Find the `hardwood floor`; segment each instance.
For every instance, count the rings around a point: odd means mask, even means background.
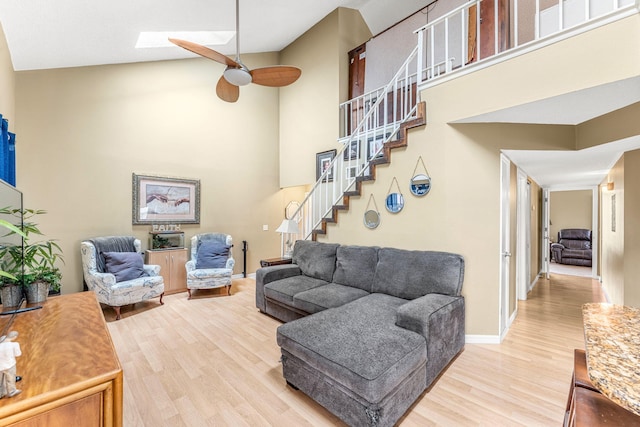
[[[124,372],[124,426],[324,426],[343,425],[337,418],[300,392],[287,387],[281,373],[279,348],[275,341],[275,331],[280,322],[258,312],[254,303],[254,279],[234,280],[230,297],[211,291],[202,291],[189,301],[184,293],[165,296],[165,305],[159,307],[157,299],[123,308],[121,321],[115,321],[114,311],[106,307],[104,311]],[[598,282],[582,277],[552,275],[550,280],[540,279],[527,301],[519,301],[519,314],[502,344],[469,344],[431,389],[424,393],[400,422],[400,426],[510,426],[561,426],[572,372],[573,348],[584,348],[581,314],[582,303],[603,300]]]

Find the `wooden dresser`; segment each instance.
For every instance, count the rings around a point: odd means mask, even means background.
[[[17,358],[17,374],[24,378],[15,385],[23,392],[15,397],[0,399],[0,425],[61,427],[78,426],[122,426],[123,384],[123,373],[100,307],[93,292],[84,292],[63,296],[51,297],[43,304],[43,308],[18,314],[9,330],[16,330],[19,334],[16,341],[21,345],[22,355]],[[3,316],[0,320],[0,327],[4,327],[11,316]]]

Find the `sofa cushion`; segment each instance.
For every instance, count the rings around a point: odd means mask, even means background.
[[[417,333],[395,326],[397,308],[407,301],[384,294],[372,294],[339,307],[326,310],[279,326],[277,330],[277,343],[285,350],[371,403],[379,402],[415,370],[426,363],[426,346],[425,339]]]
[[[414,299],[430,293],[435,293],[454,296],[460,295],[464,272],[464,259],[459,255],[445,252],[425,251],[413,251],[389,248],[381,248],[378,252],[378,262],[373,282],[372,293],[383,293],[406,299]]]
[[[264,286],[264,293],[266,297],[271,299],[288,305],[293,307],[293,296],[298,293],[320,286],[328,284],[325,281],[302,275],[282,279],[268,284]]]
[[[116,277],[116,282],[122,282],[132,280],[149,275],[144,270],[142,254],[135,252],[104,252],[103,255],[105,262],[105,271],[112,274]]]
[[[378,257],[377,255],[378,247],[349,246],[339,246],[336,252],[336,267],[332,282],[343,285],[356,287],[371,293],[372,285]]]
[[[570,258],[583,259],[591,260],[592,258],[592,250],[590,249],[586,250],[578,249],[564,249],[562,252],[562,259]]]
[[[338,307],[362,297],[369,295],[369,292],[358,288],[332,283],[321,286],[302,292],[297,293],[293,297],[293,306],[308,313],[315,313],[330,308]]]
[[[329,282],[331,282],[333,277],[336,261],[336,250],[339,244],[331,244],[302,240],[298,240],[295,244],[292,258],[293,262],[299,266],[304,275]]]

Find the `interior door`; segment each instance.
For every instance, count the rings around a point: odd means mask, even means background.
[[[530,184],[527,176],[522,170],[518,169],[517,210],[517,244],[518,248],[517,255],[517,300],[526,300],[530,282],[531,250],[530,238],[531,234],[531,205]]]
[[[501,185],[500,190],[501,194],[500,207],[501,212],[500,223],[501,234],[500,241],[500,258],[501,262],[500,269],[500,318],[499,325],[501,338],[506,330],[509,316],[509,296],[510,274],[511,249],[510,242],[510,160],[501,154]]]
[[[348,53],[349,57],[349,98],[350,100],[364,94],[366,55],[366,44],[362,44]],[[366,113],[364,104],[358,103],[353,106],[347,117],[348,117],[349,123],[347,128],[352,132]]]
[[[542,210],[543,239],[541,248],[542,252],[543,266],[543,273],[545,274],[545,278],[549,279],[550,246],[550,208],[549,189],[543,189]]]
[[[476,6],[469,8],[468,25],[468,50],[467,63],[469,63],[492,56],[496,53],[496,21],[498,26],[497,33],[498,40],[497,47],[497,52],[501,52],[510,47],[510,2],[507,0],[483,0],[480,4],[480,15],[478,19]],[[480,40],[479,47],[477,42],[478,36]]]

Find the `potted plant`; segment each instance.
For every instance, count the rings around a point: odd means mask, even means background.
[[[22,294],[22,287],[15,276],[21,272],[21,265],[19,268],[13,261],[12,257],[8,256],[7,246],[3,243],[0,243],[0,292],[2,303],[5,307],[13,307],[19,304]],[[21,230],[11,223],[3,219],[0,219],[0,227],[8,229],[8,232],[2,236],[3,238],[12,235],[18,235],[22,238],[27,237]]]
[[[2,208],[0,213],[16,216],[22,220],[23,243],[19,245],[8,245],[0,247],[0,260],[2,260],[2,270],[13,276],[15,280],[10,277],[0,277],[5,287],[17,284],[24,288],[28,303],[37,303],[45,300],[50,291],[59,292],[61,285],[61,272],[56,265],[58,260],[64,263],[61,247],[53,240],[32,241],[34,235],[44,236],[33,219],[37,215],[46,214],[44,210]]]

